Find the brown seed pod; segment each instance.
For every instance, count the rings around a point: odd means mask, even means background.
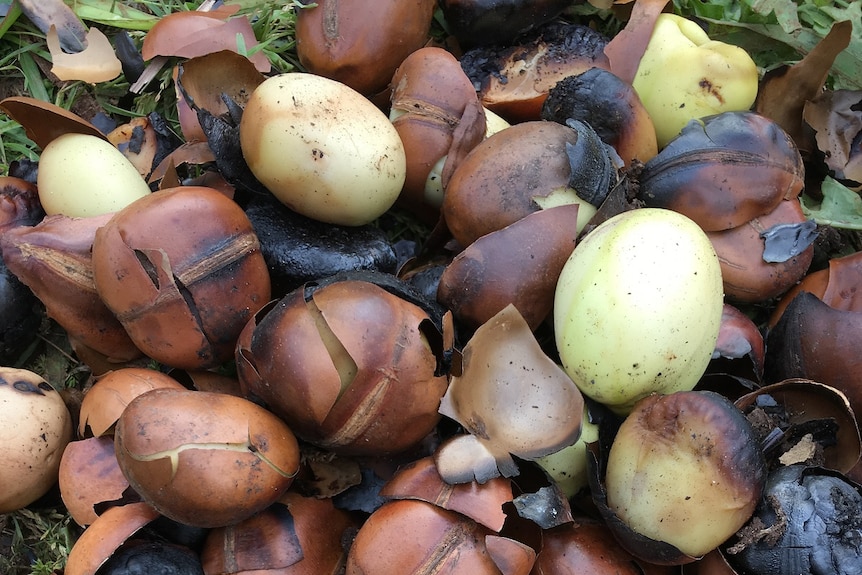
[[[412,52],[423,46],[427,41],[436,0],[362,0],[342,3],[337,0],[319,0],[314,5],[297,10],[296,27],[296,47],[299,60],[307,71],[339,81],[365,95],[373,95],[385,89],[398,65]]]
[[[34,227],[18,226],[0,235],[0,245],[5,263],[14,274],[35,293],[45,306],[48,315],[64,328],[71,338],[107,356],[114,361],[126,361],[139,357],[141,353],[120,323],[100,298],[95,285],[91,250],[97,228],[107,224],[111,214],[86,218],[72,218],[60,215],[48,216]]]
[[[638,559],[621,547],[605,524],[599,521],[583,518],[576,518],[576,522],[543,532],[543,546],[538,555],[531,575],[574,575],[584,573],[595,575],[672,575],[678,572],[676,568],[651,564]]]
[[[286,421],[301,438],[337,453],[375,455],[399,452],[415,445],[431,431],[440,419],[436,409],[446,388],[446,376],[435,374],[437,361],[422,330],[432,325],[423,309],[369,282],[348,280],[328,284],[307,295],[304,287],[289,293],[262,318],[257,318],[250,341],[244,336],[238,353],[242,385],[252,395],[258,397]]]
[[[502,506],[514,498],[512,482],[504,478],[493,478],[478,487],[477,483],[448,484],[440,475],[431,456],[420,459],[400,468],[380,491],[380,496],[390,499],[414,499],[424,501],[448,510],[460,513],[494,531],[498,532],[503,528],[506,516]]]
[[[245,399],[223,394],[186,390],[156,389],[136,397],[124,411],[115,428],[115,451],[121,469],[133,488],[165,516],[188,525],[202,527],[218,527],[236,523],[264,509],[277,500],[290,485],[299,467],[299,449],[296,439],[285,423],[263,408]]]
[[[173,367],[189,369],[213,367],[231,358],[238,335],[250,317],[270,299],[270,278],[255,233],[248,219],[237,204],[214,189],[202,187],[178,187],[153,193],[127,206],[97,231],[93,245],[93,277],[99,296],[124,326],[130,337],[147,356]]]
[[[574,171],[566,151],[571,145],[576,148],[586,140],[573,128],[553,122],[536,121],[517,124],[494,134],[476,146],[458,166],[447,185],[442,206],[442,212],[450,232],[462,246],[467,246],[481,236],[500,229],[543,207],[565,203],[578,203],[580,207],[576,226],[579,231],[595,212],[595,207],[579,197],[579,191],[591,196],[596,190],[576,190],[569,185]],[[586,161],[575,170],[582,174],[605,170],[604,163]],[[585,149],[588,159],[592,153],[608,155],[605,149]]]
[[[640,197],[646,206],[668,208],[684,214],[696,222],[706,231],[720,231],[737,227],[753,219],[767,214],[777,207],[781,201],[796,198],[804,185],[804,168],[800,153],[791,138],[774,121],[753,112],[727,112],[699,120],[693,120],[657,155],[645,165],[640,177]]]
[[[404,145],[407,162],[407,174],[399,202],[426,219],[436,222],[444,188],[458,162],[484,138],[486,129],[485,115],[472,84],[455,57],[448,51],[435,47],[424,47],[414,52],[403,61],[393,76],[390,117]],[[445,163],[436,180],[429,180],[433,168],[440,160]]]

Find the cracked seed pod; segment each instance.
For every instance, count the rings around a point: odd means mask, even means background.
[[[230,359],[240,332],[252,315],[270,299],[270,278],[256,235],[247,217],[235,202],[211,188],[190,186],[168,189],[153,193],[117,212],[106,225],[97,231],[93,245],[93,273],[97,292],[107,307],[115,314],[137,346],[149,357],[175,368],[192,369],[213,367]]]
[[[236,523],[266,508],[280,498],[290,485],[299,468],[299,447],[294,435],[284,422],[267,410],[243,398],[217,393],[163,388],[151,390],[135,398],[124,411],[115,427],[115,451],[120,467],[133,489],[165,516],[187,525],[201,527],[218,527]]]
[[[379,455],[399,452],[418,444],[439,422],[438,404],[446,388],[446,376],[436,374],[437,359],[426,336],[428,329],[435,329],[427,313],[417,306],[370,282],[344,279],[315,289],[300,288],[288,294],[263,317],[255,317],[251,335],[244,331],[237,352],[238,371],[244,391],[261,400],[286,421],[300,438],[340,454]]]
[[[84,218],[72,218],[62,215],[48,216],[34,227],[18,226],[0,235],[0,245],[6,265],[44,304],[48,315],[64,328],[71,339],[107,356],[114,361],[126,361],[141,356],[140,352],[121,324],[100,298],[94,281],[91,251],[96,230],[110,220],[111,214]]]

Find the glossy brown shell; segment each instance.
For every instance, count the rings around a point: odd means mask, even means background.
[[[232,200],[211,188],[190,186],[173,188],[153,193],[117,212],[106,225],[98,230],[93,245],[93,274],[97,292],[107,307],[115,314],[137,346],[149,357],[173,367],[189,369],[213,367],[231,358],[238,335],[250,317],[270,299],[270,279],[254,230],[241,208]]]

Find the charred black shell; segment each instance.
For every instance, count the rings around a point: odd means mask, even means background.
[[[370,270],[391,273],[395,272],[397,261],[394,249],[382,230],[372,226],[348,227],[322,223],[303,216],[292,211],[270,195],[254,195],[246,208],[246,213],[259,239],[261,250],[270,272],[273,298],[279,298],[305,283],[343,272],[362,270]]]

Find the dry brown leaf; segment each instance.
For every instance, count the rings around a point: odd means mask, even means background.
[[[837,55],[849,45],[852,31],[852,24],[849,20],[835,23],[827,36],[814,47],[803,59],[792,66],[778,68],[767,73],[762,80],[755,106],[755,110],[776,122],[787,132],[796,143],[803,155],[812,151],[816,145],[805,127],[803,120],[803,113],[806,102],[816,97],[821,91],[829,71]]]
[[[631,84],[636,74],[640,62],[652,34],[656,20],[667,4],[669,0],[641,0],[633,4],[631,16],[624,29],[619,32],[607,45],[604,51],[610,62],[610,71],[627,83]]]
[[[825,162],[838,179],[862,182],[862,115],[862,91],[838,90],[823,93],[805,104],[803,112],[803,119],[816,133],[817,147],[825,154]]]

